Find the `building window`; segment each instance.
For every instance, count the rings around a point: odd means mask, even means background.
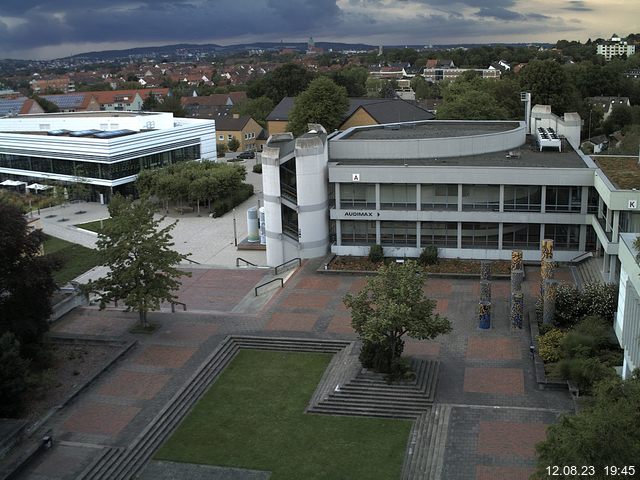
[[[220,135],[218,136],[219,140],[220,141],[224,141],[224,135]]]
[[[380,184],[380,203],[381,209],[402,210],[416,210],[416,184]]]
[[[375,184],[343,183],[340,186],[340,209],[376,209],[375,188]]]
[[[233,138],[233,135],[232,134],[228,134],[228,139],[230,142]]]
[[[462,248],[489,249],[498,249],[498,239],[499,225],[496,223],[462,223]]]
[[[589,187],[588,192],[588,198],[587,213],[592,214],[597,214],[599,206],[599,195],[595,187]]]
[[[463,185],[462,190],[462,210],[499,211],[500,189],[498,185]]]
[[[376,221],[371,221],[341,220],[341,245],[372,245],[376,244]]]
[[[505,223],[503,226],[502,245],[503,249],[515,249],[538,250],[540,247],[540,224],[513,224]]]
[[[541,198],[542,186],[510,186],[508,185],[504,187],[504,211],[532,211],[541,212]]]
[[[416,224],[415,222],[394,221],[382,221],[380,226],[381,234],[381,245],[394,246],[417,247]]]
[[[421,210],[457,210],[458,206],[458,184],[423,184],[421,187]]]
[[[282,223],[283,233],[288,236],[296,240],[299,240],[298,217],[297,212],[291,208],[285,205],[281,205],[282,219]]]
[[[561,250],[573,250],[577,251],[579,248],[579,232],[580,228],[579,225],[553,224],[545,224],[545,232],[544,234],[546,239],[552,239],[554,242],[554,249]]]
[[[421,247],[432,245],[439,247],[457,248],[457,222],[421,222],[420,232],[421,234]]]
[[[545,207],[547,212],[575,212],[579,213],[581,209],[581,193],[582,187],[578,187],[574,186],[570,187],[552,187],[548,186],[546,190],[546,205]]]

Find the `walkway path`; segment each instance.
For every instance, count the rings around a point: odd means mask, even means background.
[[[345,293],[359,291],[367,278],[356,276],[315,274],[320,261],[309,261],[255,314],[233,314],[234,309],[262,278],[263,271],[220,269],[201,272],[184,291],[199,312],[156,313],[150,319],[161,326],[154,334],[135,336],[140,343],[128,356],[107,372],[74,403],[49,421],[57,442],[55,447],[32,464],[23,477],[39,480],[72,479],[99,455],[101,446],[127,446],[160,410],[225,336],[234,333],[295,337],[353,339],[348,312],[341,301]],[[508,281],[493,281],[494,312],[492,329],[484,332],[476,328],[475,308],[479,294],[479,281],[430,279],[425,286],[426,295],[437,300],[438,311],[452,319],[454,332],[428,343],[407,339],[405,354],[420,358],[441,360],[441,369],[435,402],[447,411],[447,421],[441,425],[438,437],[444,445],[435,461],[444,480],[525,479],[533,471],[535,443],[544,438],[545,427],[556,420],[559,413],[573,408],[568,393],[537,390],[529,351],[528,329],[514,333],[510,331],[507,316]],[[128,330],[136,321],[136,316],[116,310],[99,311],[91,308],[77,309],[53,326],[56,332],[133,338]],[[539,272],[528,268],[525,289],[529,294],[528,305],[532,305],[532,295],[539,287]],[[560,271],[559,276],[569,278],[568,272]]]

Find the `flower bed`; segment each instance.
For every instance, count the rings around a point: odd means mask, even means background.
[[[474,260],[452,259],[440,259],[438,263],[434,265],[424,266],[426,272],[440,274],[462,274],[479,275],[480,271],[480,261]],[[348,256],[336,256],[329,264],[330,270],[359,271],[376,271],[384,262],[373,263],[367,257]],[[492,261],[492,274],[497,275],[508,275],[510,272],[510,261]],[[391,262],[395,260],[391,258],[386,258],[385,262]]]

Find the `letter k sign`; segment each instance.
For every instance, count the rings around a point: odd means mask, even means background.
[[[628,203],[628,208],[631,209],[636,209],[637,207],[637,200],[629,200]]]

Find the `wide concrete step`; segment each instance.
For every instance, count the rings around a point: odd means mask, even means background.
[[[391,409],[386,409],[370,407],[347,406],[341,405],[339,408],[328,405],[322,405],[315,407],[311,413],[317,413],[333,415],[360,416],[387,418],[394,418],[415,419],[421,412],[419,411],[410,411]]]

